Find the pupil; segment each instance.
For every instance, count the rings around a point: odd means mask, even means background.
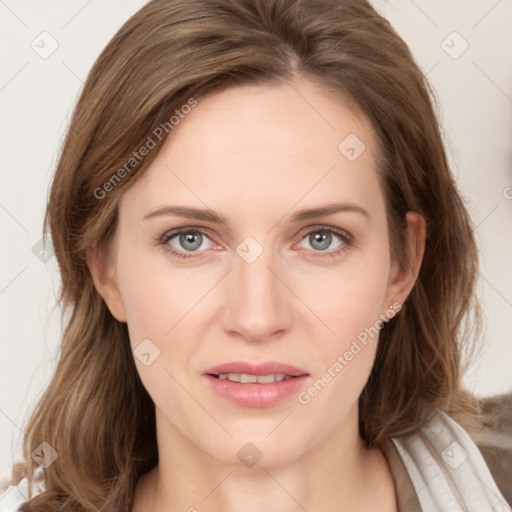
[[[313,247],[319,250],[324,250],[328,248],[331,242],[332,235],[329,233],[316,233],[311,236],[313,236],[313,240],[311,243]],[[317,244],[316,246],[314,245]]]
[[[188,233],[184,235],[181,235],[180,243],[181,243],[183,247],[193,251],[193,250],[197,250],[201,245],[201,235],[198,233]]]

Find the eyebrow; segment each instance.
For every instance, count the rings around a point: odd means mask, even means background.
[[[166,216],[171,215],[203,221],[226,226],[229,224],[225,216],[210,209],[203,209],[181,206],[176,206],[164,205],[157,209],[146,214],[142,219],[145,220],[161,216]],[[370,219],[370,214],[363,208],[357,205],[350,203],[335,203],[312,208],[299,210],[292,215],[290,219],[291,222],[301,222],[335,214],[341,212],[347,212],[358,213],[364,216],[365,218]]]

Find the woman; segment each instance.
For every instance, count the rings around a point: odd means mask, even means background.
[[[464,318],[475,306],[472,291],[478,262],[471,224],[450,173],[427,83],[406,46],[386,21],[362,0],[218,0],[153,0],[127,21],[99,57],[89,75],[73,116],[54,178],[45,221],[52,238],[62,277],[62,303],[70,313],[56,373],[27,426],[25,444],[27,475],[18,489],[11,487],[13,506],[25,511],[262,510],[471,510],[509,510],[467,431],[476,421],[474,400],[461,388],[462,352],[473,340]],[[17,496],[33,485],[31,500]]]

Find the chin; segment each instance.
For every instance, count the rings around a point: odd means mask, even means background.
[[[213,449],[207,452],[210,456],[222,464],[239,468],[256,469],[263,469],[279,467],[291,463],[301,456],[304,451],[304,443],[299,440],[295,441],[287,436],[287,443],[283,443],[283,436],[271,440],[272,434],[270,438],[254,436],[237,437],[231,440],[227,443],[220,443]]]

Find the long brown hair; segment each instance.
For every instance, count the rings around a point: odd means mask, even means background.
[[[172,130],[168,119],[192,99],[200,103],[205,94],[241,84],[276,84],[304,76],[341,97],[348,97],[371,122],[379,141],[379,174],[386,199],[392,257],[403,264],[404,214],[410,210],[420,213],[427,221],[426,251],[418,279],[401,312],[382,329],[375,364],[360,400],[360,432],[368,447],[377,446],[386,439],[413,434],[440,408],[462,421],[464,413],[472,410],[472,400],[461,388],[463,351],[472,345],[473,335],[464,319],[471,308],[478,319],[473,290],[477,266],[477,253],[470,220],[450,173],[429,84],[405,44],[386,20],[364,0],[151,0],[122,26],[100,55],[87,78],[66,135],[51,188],[44,226],[51,236],[62,279],[60,303],[68,316],[55,375],[27,425],[24,449],[30,482],[36,467],[30,453],[44,441],[57,451],[59,457],[45,471],[46,491],[25,503],[23,511],[92,511],[129,510],[137,480],[158,462],[153,403],[140,381],[132,357],[126,325],[114,319],[95,288],[86,261],[86,252],[95,247],[106,254],[116,228],[118,200],[152,162],[159,148],[131,161],[158,126],[166,126],[158,141],[160,146]]]

